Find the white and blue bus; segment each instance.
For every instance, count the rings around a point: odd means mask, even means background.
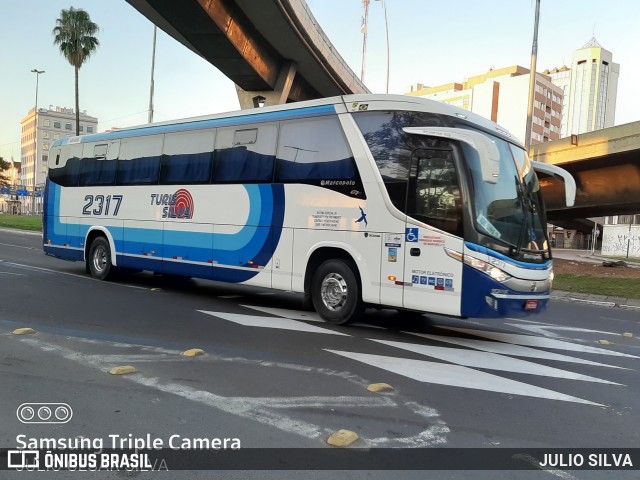
[[[106,279],[118,269],[143,270],[169,275],[201,278],[304,293],[324,320],[338,325],[356,319],[367,305],[464,317],[506,317],[541,312],[547,305],[553,276],[544,205],[534,167],[523,147],[509,133],[486,119],[446,104],[406,96],[354,95],[182,120],[58,140],[51,146],[45,197],[43,242],[45,253],[62,259],[86,262],[87,271],[96,279]],[[575,195],[575,184],[565,170],[542,164],[535,169],[564,180],[568,204]]]

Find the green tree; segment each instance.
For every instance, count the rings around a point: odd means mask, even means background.
[[[81,9],[75,9],[71,7],[67,10],[61,10],[60,17],[56,21],[56,26],[53,30],[54,40],[54,45],[58,45],[61,53],[75,69],[75,96],[76,118],[76,135],[79,135],[80,129],[79,116],[80,112],[79,103],[79,70],[82,66],[96,50],[99,45],[99,41],[95,36],[99,29],[98,25],[92,21],[88,13]]]
[[[10,167],[11,167],[11,163],[7,161],[4,160],[3,157],[0,157],[0,186],[4,186],[8,185],[10,180],[7,172]]]

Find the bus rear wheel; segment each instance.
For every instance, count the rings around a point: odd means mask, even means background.
[[[356,320],[361,314],[363,310],[360,287],[355,273],[351,265],[340,259],[324,261],[317,270],[312,280],[311,295],[314,308],[326,322],[337,325],[345,324]]]
[[[113,267],[111,259],[111,252],[109,242],[103,237],[97,237],[91,244],[89,255],[87,262],[89,271],[92,277],[101,280],[106,280],[113,272],[115,267]]]

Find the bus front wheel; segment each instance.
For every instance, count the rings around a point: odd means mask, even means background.
[[[340,259],[324,261],[317,270],[312,281],[311,295],[314,307],[319,314],[326,322],[338,325],[348,323],[357,319],[363,310],[360,288],[356,275],[351,265]]]
[[[94,278],[101,280],[106,280],[114,270],[111,259],[111,252],[109,242],[103,237],[97,237],[92,243],[89,252],[88,265],[90,274]]]

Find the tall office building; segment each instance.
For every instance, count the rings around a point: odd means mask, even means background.
[[[573,53],[571,68],[565,67],[544,72],[551,76],[553,83],[563,89],[565,94],[565,104],[563,110],[562,137],[589,132],[609,127],[614,125],[618,81],[620,66],[612,61],[612,53],[604,49],[593,36],[588,43]]]
[[[22,131],[21,138],[21,184],[30,189],[44,184],[47,172],[46,168],[49,148],[54,141],[60,138],[75,135],[75,114],[73,109],[49,106],[49,108],[38,108],[37,113],[33,107],[21,122]],[[97,132],[98,119],[82,112],[80,116],[80,134]]]
[[[570,95],[569,94],[571,82],[571,72],[570,68],[566,66],[562,66],[561,68],[555,68],[550,71],[546,69],[543,73],[548,75],[551,77],[552,83],[562,89],[563,95],[562,109],[561,130],[561,138],[567,137],[567,114]]]
[[[21,184],[30,189],[34,187],[34,176],[35,178],[35,186],[43,185],[47,174],[47,161],[49,157],[49,146],[57,139],[74,135],[76,130],[76,115],[73,108],[54,107],[50,104],[49,108],[39,108],[37,113],[33,107],[20,123],[22,127],[22,135],[21,139],[22,155]],[[98,119],[83,112],[80,115],[80,135],[87,133],[95,133],[98,128]],[[34,175],[34,159],[39,159],[36,166]]]
[[[520,142],[525,143],[529,90],[529,70],[519,65],[505,68],[492,70],[482,75],[472,77],[463,83],[452,83],[430,88],[420,84],[412,85],[407,95],[427,98],[451,104],[478,114],[495,122],[515,135]],[[562,110],[562,89],[553,84],[549,76],[536,73],[531,145],[560,138],[560,133]]]

